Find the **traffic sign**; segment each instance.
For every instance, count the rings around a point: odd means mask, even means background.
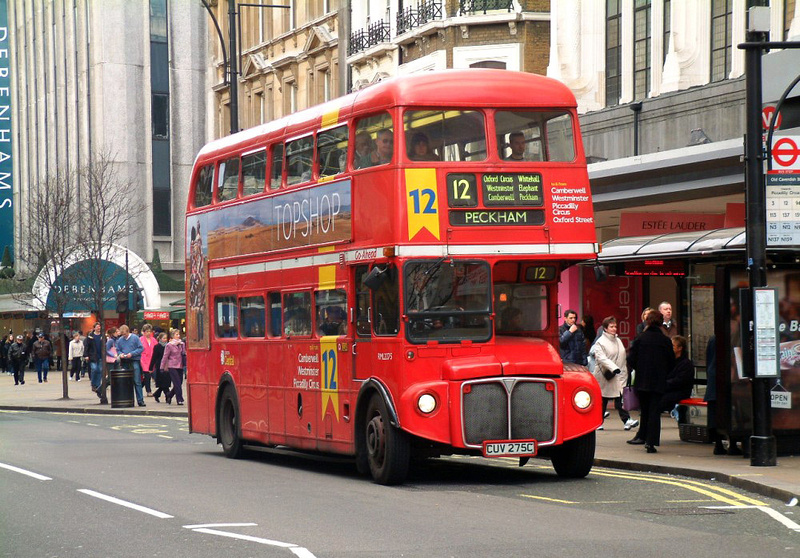
[[[775,106],[765,106],[762,111],[762,125],[764,130],[768,130],[772,119],[775,112]],[[775,128],[776,130],[780,128],[782,121],[782,117],[780,113],[778,113],[775,124]]]
[[[772,170],[787,171],[800,170],[800,149],[797,148],[800,141],[800,136],[788,136],[779,138],[773,141],[771,153],[772,157]]]

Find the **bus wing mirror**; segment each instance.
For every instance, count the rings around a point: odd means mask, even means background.
[[[362,281],[365,286],[371,290],[377,290],[389,277],[388,265],[384,270],[375,265],[369,272]]]

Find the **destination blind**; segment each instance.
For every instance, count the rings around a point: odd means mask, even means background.
[[[542,206],[544,202],[543,198],[542,177],[541,173],[487,173],[482,176],[482,186],[483,202],[485,207],[498,206],[510,207],[529,206]]]

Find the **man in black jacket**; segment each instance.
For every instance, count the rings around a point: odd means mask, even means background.
[[[649,453],[656,453],[655,446],[660,444],[660,399],[667,390],[667,376],[674,366],[675,357],[671,341],[662,331],[663,316],[658,310],[651,310],[646,317],[647,327],[632,346],[628,360],[628,368],[635,370],[634,390],[639,399],[641,414],[640,428],[635,437],[627,442],[631,444],[644,444]]]
[[[88,361],[90,368],[90,381],[92,390],[95,391],[100,387],[102,379],[102,353],[104,340],[101,331],[101,325],[99,322],[94,325],[92,332],[87,335],[84,341],[84,358]]]
[[[586,343],[583,331],[577,323],[577,313],[573,310],[569,309],[564,314],[564,322],[559,329],[560,354],[563,361],[586,366],[587,364]]]
[[[8,351],[8,361],[14,375],[15,385],[24,385],[25,381],[24,380],[25,366],[27,359],[26,347],[23,343],[23,335],[16,335],[16,342],[10,345]]]

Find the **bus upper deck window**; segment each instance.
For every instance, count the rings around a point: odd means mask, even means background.
[[[318,133],[317,142],[319,166],[319,177],[333,176],[339,174],[345,170],[348,139],[348,130],[346,125]]]
[[[311,180],[313,153],[313,136],[309,136],[286,143],[287,167],[287,184],[291,185],[309,181]]]
[[[498,152],[499,158],[508,161],[556,161],[567,162],[575,160],[575,149],[572,118],[569,113],[562,111],[544,111],[521,110],[517,111],[497,111],[495,115],[495,132],[497,136]]]
[[[242,156],[242,170],[243,196],[253,195],[264,191],[266,171],[266,154],[263,149],[257,152]]]
[[[212,201],[213,179],[214,165],[205,165],[199,172],[195,186],[194,197],[194,207],[198,208],[210,205]]]
[[[353,158],[353,167],[357,169],[386,164],[392,161],[394,154],[394,129],[391,117],[386,111],[380,114],[360,119],[356,124],[355,147]]]
[[[239,160],[238,157],[221,162],[219,167],[217,197],[217,201],[225,201],[237,198],[239,179]]]
[[[404,117],[404,124],[406,151],[410,161],[480,161],[486,159],[486,138],[483,114],[479,111],[461,110],[407,110]]]
[[[283,166],[283,159],[284,147],[282,143],[277,143],[272,148],[272,157],[270,183],[270,189],[275,190],[280,188],[282,184]]]

